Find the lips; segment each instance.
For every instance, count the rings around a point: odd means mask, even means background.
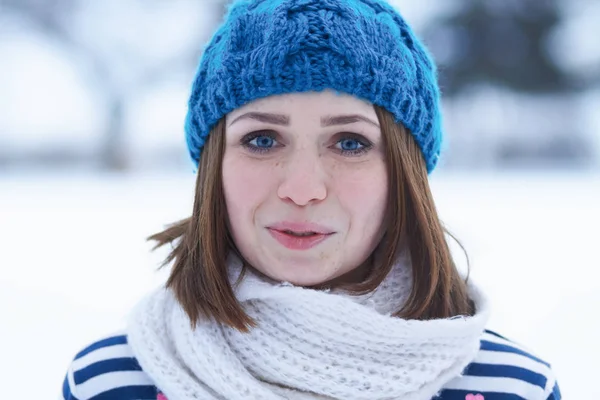
[[[283,222],[269,226],[267,229],[273,238],[286,248],[294,250],[307,250],[316,246],[324,241],[336,232],[326,227],[317,224],[307,223],[301,223]]]
[[[284,231],[281,232],[283,233],[298,237],[306,237],[310,236],[317,235],[320,233],[314,232],[296,232],[288,230]]]

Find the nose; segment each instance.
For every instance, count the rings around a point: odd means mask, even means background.
[[[326,174],[323,168],[322,163],[318,154],[314,155],[307,151],[299,151],[288,159],[283,166],[283,176],[277,192],[279,198],[285,201],[290,201],[299,206],[304,206],[324,200],[327,195]]]

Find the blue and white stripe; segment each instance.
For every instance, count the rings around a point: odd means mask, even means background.
[[[480,350],[475,360],[467,367],[462,376],[456,378],[446,385],[435,400],[465,400],[470,395],[481,395],[486,400],[561,400],[561,394],[549,364],[536,357],[519,345],[491,331],[486,331],[482,337]],[[135,358],[124,334],[117,334],[94,343],[77,354],[69,369],[63,385],[62,400],[156,400],[158,392],[152,381],[144,372]]]
[[[131,399],[142,400],[149,399],[156,400],[157,390],[152,381],[143,371],[135,358],[124,334],[106,338],[92,344],[77,354],[69,369],[63,385],[63,400],[109,400]]]
[[[467,367],[462,376],[457,378],[446,384],[440,398],[444,400],[465,399],[468,394],[482,394],[486,400],[500,399],[505,400],[561,400],[560,391],[549,364],[533,355],[521,346],[491,331],[486,331],[482,337],[480,350],[474,361]]]

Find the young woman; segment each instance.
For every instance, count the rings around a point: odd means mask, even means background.
[[[192,89],[186,126],[187,145],[197,169],[196,197],[190,217],[151,237],[159,245],[174,245],[166,262],[173,265],[166,285],[145,297],[136,308],[124,333],[99,340],[79,353],[70,366],[63,387],[64,400],[139,399],[260,399],[557,400],[561,395],[549,365],[501,336],[485,330],[489,310],[485,295],[461,276],[454,265],[428,184],[428,175],[438,163],[442,137],[439,95],[435,67],[427,52],[398,13],[382,0],[241,0],[236,2],[204,52]]]

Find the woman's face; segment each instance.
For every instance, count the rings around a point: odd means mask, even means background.
[[[388,187],[383,145],[379,123],[373,106],[352,96],[326,91],[280,95],[254,101],[228,114],[226,118],[226,146],[223,163],[223,183],[232,236],[243,257],[256,269],[275,280],[306,286],[324,283],[353,271],[367,259],[381,239]]]

